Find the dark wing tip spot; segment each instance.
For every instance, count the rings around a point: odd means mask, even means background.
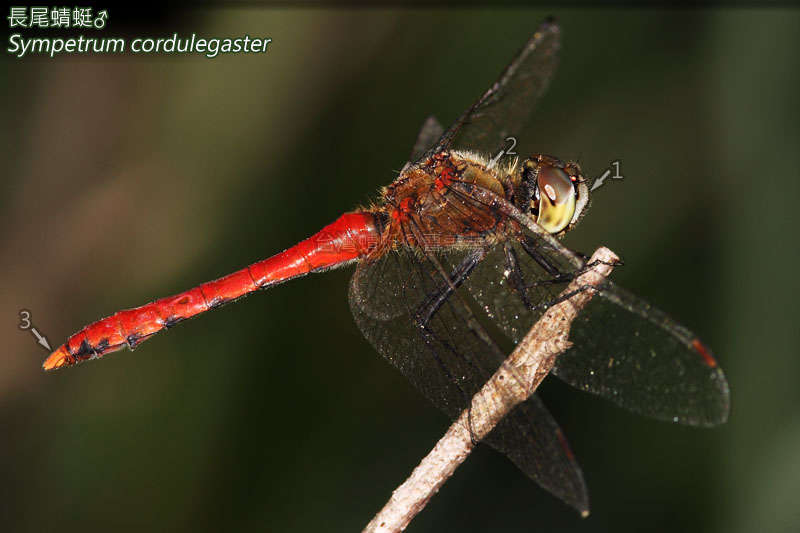
[[[692,341],[691,345],[694,350],[701,355],[705,364],[711,368],[717,368],[717,362],[711,353],[710,349],[703,344],[696,338]]]
[[[560,445],[561,445],[564,452],[567,457],[570,461],[575,461],[575,456],[571,449],[565,436],[559,427],[556,431],[556,435]]]

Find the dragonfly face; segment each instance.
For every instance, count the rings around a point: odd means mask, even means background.
[[[588,202],[589,191],[578,165],[572,162],[565,164],[552,156],[539,155],[525,161],[521,167],[521,182],[524,193],[519,208],[530,212],[540,226],[551,234],[562,235],[574,227],[585,213]]]

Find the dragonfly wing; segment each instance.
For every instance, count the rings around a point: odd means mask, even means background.
[[[419,132],[410,156],[409,161],[417,161],[440,139],[444,132],[444,128],[434,116],[429,116],[424,123]]]
[[[555,302],[566,284],[549,283],[553,276],[537,265],[520,245],[508,242],[501,246],[495,247],[464,284],[470,293],[486,311],[489,316],[512,340],[516,344],[522,339],[532,326],[541,316],[550,302]],[[575,268],[568,260],[556,261],[557,256],[552,258],[553,266],[560,272],[574,272]]]
[[[698,426],[711,426],[726,422],[729,410],[729,391],[726,379],[710,352],[694,334],[657,309],[610,282],[606,282],[599,295],[573,323],[571,337],[574,347],[559,358],[553,371],[558,377],[577,388],[603,396],[632,411],[660,419]]]
[[[419,316],[448,284],[437,265],[449,272],[453,272],[469,253],[436,254],[434,264],[429,257],[407,247],[382,254],[380,258],[362,260],[350,283],[349,300],[356,323],[370,343],[434,404],[455,420],[468,405],[472,397],[496,370],[504,358],[496,344],[481,331],[470,325],[470,306],[461,306],[469,295],[460,288],[442,303],[422,327]],[[531,478],[564,501],[582,511],[588,508],[587,493],[580,470],[556,423],[538,399],[532,399],[512,411],[486,438],[486,442],[506,455]],[[475,405],[473,409],[492,409],[491,405]]]
[[[349,297],[351,310],[360,329],[377,351],[396,367],[434,404],[452,417],[457,417],[465,407],[469,399],[483,384],[499,365],[490,352],[482,347],[472,332],[466,336],[462,318],[453,306],[445,304],[431,317],[426,331],[419,324],[418,318],[431,296],[444,289],[445,280],[428,261],[416,256],[414,250],[401,249],[385,253],[378,260],[364,259],[357,267],[350,284]]]
[[[547,88],[557,65],[557,56],[560,46],[560,28],[554,20],[548,20],[541,24],[537,30],[502,73],[498,79],[444,134],[425,156],[450,148],[465,149],[493,154],[502,147],[507,137],[517,134],[526,123],[536,103]]]
[[[553,373],[566,382],[582,390],[600,395],[629,410],[659,419],[699,426],[709,426],[725,422],[729,407],[729,392],[725,376],[710,353],[694,334],[658,310],[607,280],[598,293],[572,324],[570,339],[575,345],[557,359]],[[566,284],[546,282],[554,276],[545,270],[519,242],[509,243],[518,259],[517,273],[506,264],[489,261],[478,267],[465,285],[514,343],[518,342],[541,315],[541,308],[531,309],[527,302],[534,306],[547,304]],[[560,272],[575,272],[567,257],[551,246],[538,246],[531,237],[528,248]],[[519,291],[512,282],[517,275],[523,279],[524,291]]]
[[[581,470],[560,428],[540,399],[534,394],[525,402],[519,405],[504,418],[486,438],[485,442],[508,457],[517,467],[546,489],[582,512],[588,512],[589,508],[588,493]]]

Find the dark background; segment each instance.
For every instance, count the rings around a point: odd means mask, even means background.
[[[196,530],[359,531],[441,435],[449,423],[367,345],[351,319],[346,296],[349,270],[306,277],[195,319],[128,352],[48,375],[39,369],[45,354],[29,333],[17,330],[19,308],[31,309],[34,324],[56,346],[88,322],[227,273],[292,245],[376,193],[402,166],[424,117],[433,112],[447,124],[483,91],[547,14],[557,15],[564,31],[561,67],[518,146],[520,153],[542,152],[580,161],[588,176],[597,176],[617,158],[625,178],[596,192],[591,211],[566,242],[584,253],[607,244],[627,261],[613,278],[690,326],[714,349],[731,383],[732,413],[725,427],[701,430],[650,421],[549,379],[541,391],[584,467],[593,513],[585,520],[523,476],[503,457],[481,446],[412,524],[408,531],[796,531],[800,526],[800,422],[797,241],[800,12],[776,10],[350,10],[237,8],[174,12],[135,18],[111,10],[105,35],[146,35],[265,36],[274,39],[267,54],[218,57],[159,55],[2,59],[4,180],[0,181],[0,268],[4,346],[0,360],[0,513],[4,531]]]

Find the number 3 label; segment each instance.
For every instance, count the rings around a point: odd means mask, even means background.
[[[30,329],[31,325],[31,315],[30,311],[24,310],[20,310],[19,314],[20,318],[19,329],[24,330]]]

